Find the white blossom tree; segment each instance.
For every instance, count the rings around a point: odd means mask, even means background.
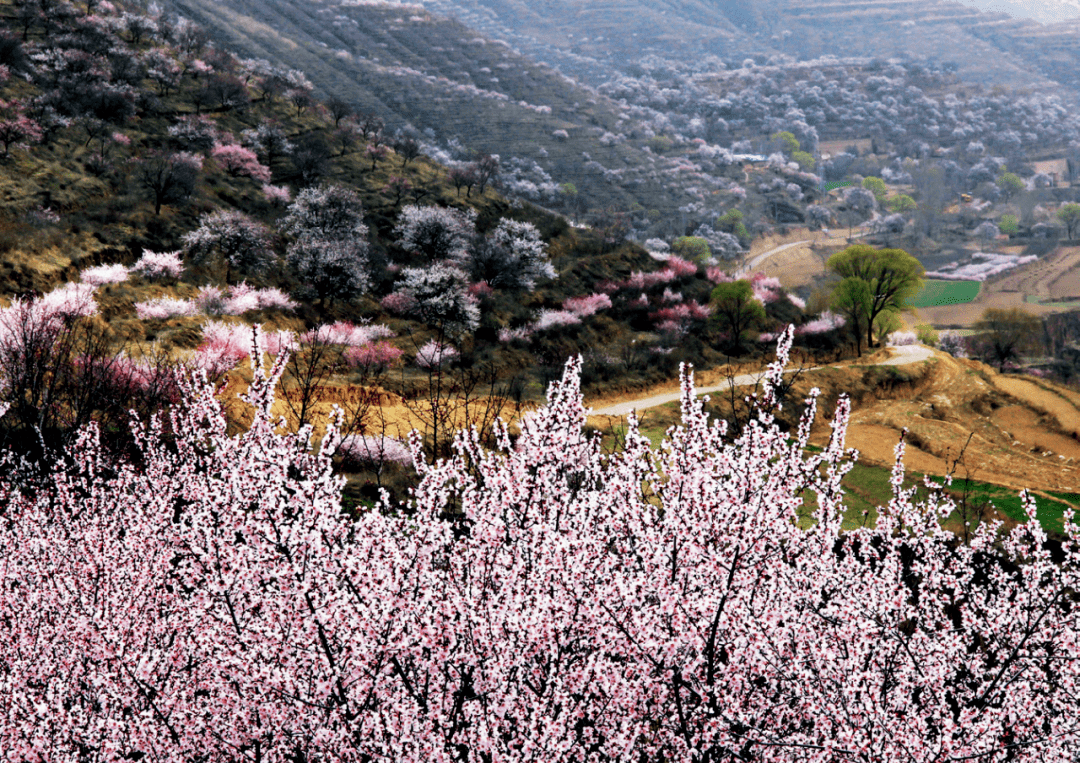
[[[409,205],[403,208],[394,231],[402,248],[411,253],[423,256],[432,261],[446,260],[459,261],[466,259],[472,246],[475,233],[476,214],[474,210],[461,211],[442,207]]]
[[[477,242],[462,264],[468,268],[474,281],[486,281],[494,288],[534,291],[539,280],[556,278],[557,274],[547,257],[547,247],[535,226],[530,223],[503,219],[485,239]]]
[[[239,211],[228,210],[206,214],[201,217],[199,227],[183,236],[184,251],[194,264],[203,265],[224,264],[226,272],[226,281],[230,280],[233,273],[261,274],[269,270],[274,262],[275,255],[271,245],[270,229]]]
[[[371,280],[369,252],[368,228],[363,222],[361,201],[355,192],[340,185],[304,188],[291,205],[281,223],[281,229],[294,238],[287,251],[287,261],[301,282],[300,293],[304,297],[326,299],[348,299],[369,289]]]

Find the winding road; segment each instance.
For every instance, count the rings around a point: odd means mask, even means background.
[[[590,415],[609,416],[626,416],[632,411],[639,411],[667,404],[679,400],[682,392],[664,393],[621,403],[593,410]],[[890,348],[894,354],[887,360],[873,365],[896,366],[911,364],[927,360],[933,356],[933,349],[922,345],[911,345]],[[763,378],[765,372],[739,375],[720,384],[696,389],[698,395],[725,391],[734,386],[743,386],[756,384]],[[806,371],[817,370],[824,367],[812,367]]]
[[[863,231],[845,237],[842,233],[832,233],[827,237],[822,236],[786,243],[756,255],[749,259],[741,269],[739,273],[746,274],[758,267],[771,257],[786,250],[816,243],[821,244],[839,244],[850,243],[853,239],[865,237],[871,235],[871,231]]]

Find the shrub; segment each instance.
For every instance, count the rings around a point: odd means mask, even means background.
[[[344,358],[349,367],[368,369],[382,369],[392,366],[402,356],[403,351],[388,342],[380,341],[367,343],[359,346],[350,346],[344,353]]]
[[[288,204],[292,198],[290,189],[286,186],[277,186],[268,184],[264,184],[262,188],[266,201],[275,206],[283,206]]]
[[[968,340],[957,332],[953,331],[946,331],[941,334],[938,343],[938,348],[949,353],[957,358],[965,358],[969,357],[969,351]]]
[[[80,284],[69,282],[44,295],[34,303],[35,309],[40,310],[43,314],[65,318],[88,317],[97,314],[98,308],[94,296],[96,292],[96,286],[88,283]]]
[[[809,321],[796,329],[796,334],[809,335],[813,335],[827,333],[831,331],[839,329],[846,325],[846,319],[842,316],[826,310],[819,315],[816,319]]]
[[[554,328],[575,325],[581,323],[581,316],[573,312],[565,310],[541,310],[537,316],[532,326],[534,331],[542,331]]]
[[[593,315],[602,310],[609,309],[612,307],[612,302],[609,296],[603,293],[596,293],[586,296],[569,298],[563,302],[563,309],[582,318]]]
[[[349,322],[337,322],[332,324],[322,325],[304,334],[302,339],[305,343],[318,342],[325,344],[342,345],[353,347],[360,347],[368,344],[378,339],[391,338],[395,336],[394,332],[384,325],[378,324],[372,324],[356,325]]]
[[[380,469],[388,464],[397,464],[408,466],[413,465],[413,458],[408,444],[390,437],[381,436],[350,435],[341,439],[336,452],[343,456],[346,465]]]
[[[920,324],[916,326],[915,332],[919,343],[932,347],[937,345],[939,341],[939,333],[929,324]]]

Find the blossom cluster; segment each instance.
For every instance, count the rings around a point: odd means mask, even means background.
[[[347,364],[352,368],[375,369],[384,369],[395,364],[398,359],[403,355],[403,351],[387,341],[375,341],[357,346],[351,346],[346,349],[343,356]]]
[[[841,315],[825,310],[818,317],[800,326],[796,330],[796,334],[809,335],[821,334],[841,328],[846,324],[846,319]]]
[[[603,293],[596,293],[586,296],[568,298],[564,301],[562,306],[564,310],[575,314],[582,318],[590,316],[595,314],[602,310],[609,309],[612,307],[612,302],[609,296]]]
[[[118,263],[114,264],[98,266],[85,269],[80,272],[80,281],[85,284],[89,284],[95,286],[114,283],[120,283],[126,281],[129,276],[128,268],[121,264]]]
[[[130,272],[148,280],[161,280],[167,278],[178,279],[182,274],[184,269],[179,250],[159,253],[145,249],[139,260],[130,268]]]
[[[750,278],[750,283],[753,289],[754,298],[763,304],[769,304],[778,301],[783,294],[782,286],[778,278],[772,277],[768,277],[763,273],[753,273]]]
[[[343,438],[336,452],[344,457],[347,462],[360,466],[379,468],[387,464],[398,464],[408,466],[414,462],[408,443],[386,436],[350,435]]]
[[[915,332],[911,331],[896,331],[889,334],[887,338],[887,346],[893,347],[908,346],[918,344],[918,338]]]
[[[381,324],[365,324],[357,325],[347,321],[341,321],[331,324],[325,324],[307,332],[300,338],[306,343],[319,342],[325,344],[344,345],[352,347],[361,347],[380,339],[394,338],[395,334],[389,327]]]
[[[582,315],[569,310],[559,310],[545,309],[539,311],[532,325],[533,331],[543,331],[553,328],[562,327],[580,324]]]
[[[415,360],[418,367],[428,370],[439,370],[459,355],[458,350],[451,345],[433,340],[431,340],[417,350]]]
[[[688,371],[682,378],[681,420],[655,448],[631,415],[621,451],[608,454],[588,432],[576,358],[549,391],[547,405],[522,419],[517,437],[499,423],[493,449],[482,447],[479,432],[459,432],[450,457],[428,464],[415,433],[408,444],[422,481],[403,505],[384,497],[375,509],[350,518],[340,510],[344,480],[332,473],[333,454],[391,453],[390,441],[344,440],[332,421],[316,453],[308,432],[282,433],[271,409],[286,359],[253,364],[250,428],[231,435],[213,386],[181,380],[183,399],[164,416],[135,426],[137,464],[111,460],[93,426],[83,430],[70,457],[41,490],[27,493],[0,469],[5,512],[0,528],[0,622],[4,691],[0,711],[0,747],[15,761],[78,760],[97,750],[102,760],[384,760],[445,763],[470,759],[528,763],[556,760],[753,760],[782,762],[967,760],[1070,763],[1080,739],[1079,644],[1080,528],[1067,517],[1059,537],[1050,540],[1037,521],[1035,500],[1022,496],[1029,521],[1012,529],[985,521],[959,537],[941,525],[956,507],[936,488],[920,501],[905,485],[902,442],[891,477],[893,496],[872,521],[849,524],[841,480],[852,462],[843,442],[851,408],[841,396],[823,449],[809,450],[817,393],[812,391],[796,428],[781,428],[773,417],[792,334],[788,329],[754,403],[758,410],[735,438],[708,417]],[[258,332],[247,354],[263,358]]]
[[[293,310],[298,306],[296,302],[276,288],[253,289],[245,281],[224,289],[211,285],[201,287],[193,301],[165,296],[135,304],[136,315],[143,320],[176,317],[190,317],[200,314],[211,315],[240,315],[246,312],[266,309]]]

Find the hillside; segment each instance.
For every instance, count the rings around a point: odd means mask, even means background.
[[[303,71],[323,96],[342,99],[360,111],[376,114],[386,122],[388,136],[404,129],[425,144],[425,150],[445,163],[469,158],[475,151],[499,155],[518,180],[518,194],[534,202],[573,211],[575,202],[559,193],[559,185],[572,184],[587,208],[654,209],[667,218],[695,198],[689,189],[700,182],[680,178],[674,157],[660,157],[643,150],[644,142],[614,139],[635,122],[626,107],[521,54],[505,42],[485,36],[457,22],[418,9],[380,4],[315,4],[278,0],[226,3],[203,0],[175,0],[168,8],[203,25],[227,48],[244,57],[269,60],[278,66]]]
[[[1075,0],[959,0],[965,4],[987,12],[1002,12],[1018,18],[1029,18],[1045,24],[1051,24],[1080,17],[1080,3]]]
[[[1072,26],[1047,29],[1026,17],[1014,18],[1000,11],[998,3],[984,2],[977,8],[946,0],[839,2],[835,0],[770,0],[752,3],[737,0],[715,3],[667,3],[654,0],[631,0],[614,7],[608,2],[579,3],[568,0],[552,0],[536,10],[488,0],[426,0],[424,7],[457,17],[492,36],[503,37],[533,55],[553,61],[596,85],[614,69],[629,74],[637,61],[650,55],[684,64],[707,67],[711,57],[730,63],[750,54],[760,62],[781,55],[805,60],[827,54],[923,60],[954,66],[969,81],[1026,88],[1049,87],[1065,83],[1074,88],[1075,50],[1064,41]],[[625,26],[627,19],[642,19],[644,23]],[[1057,51],[1049,59],[1044,56],[1048,48]],[[1061,69],[1062,62],[1071,62],[1069,69]]]

